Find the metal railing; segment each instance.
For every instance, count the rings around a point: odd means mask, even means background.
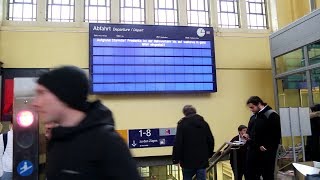
[[[241,143],[229,142],[225,142],[214,154],[209,160],[209,166],[206,170],[206,173],[209,173],[216,165],[224,156],[229,154],[230,150],[234,149],[238,149],[245,144]],[[214,177],[215,180],[217,179],[216,175],[216,171]],[[196,175],[191,179],[196,180]]]

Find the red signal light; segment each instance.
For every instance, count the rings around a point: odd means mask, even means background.
[[[24,127],[28,127],[28,126],[32,125],[32,124],[34,120],[34,116],[32,112],[25,110],[26,111],[22,111],[17,114],[17,122],[20,126]]]

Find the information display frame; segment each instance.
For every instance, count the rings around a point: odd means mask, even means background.
[[[128,93],[132,94],[143,93],[183,93],[206,92],[217,92],[213,27],[171,26],[145,25],[108,24],[94,23],[89,23],[89,71],[91,82],[90,89],[92,94],[124,94]]]

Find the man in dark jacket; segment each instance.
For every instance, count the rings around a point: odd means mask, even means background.
[[[183,180],[191,180],[194,175],[196,175],[198,180],[206,180],[206,167],[208,167],[208,159],[213,155],[214,143],[214,139],[209,126],[202,116],[196,114],[196,109],[190,105],[186,105],[183,109],[183,113],[185,116],[178,123],[174,146],[173,149],[173,164],[178,164],[179,163],[182,168],[183,172]]]
[[[311,131],[312,135],[307,137],[306,155],[306,159],[310,161],[320,161],[320,104],[317,104],[310,108],[312,112],[310,113],[310,117]]]
[[[259,180],[261,175],[265,180],[273,180],[275,176],[274,171],[275,167],[276,157],[277,150],[281,140],[281,134],[280,117],[272,108],[262,101],[262,99],[257,96],[253,96],[248,99],[247,104],[248,107],[253,114],[250,119],[248,126],[247,134],[243,136],[247,139],[248,146],[247,161],[247,180]]]
[[[247,131],[247,127],[244,125],[240,125],[238,128],[238,133],[240,133],[229,142],[240,143],[244,144],[237,149],[232,150],[230,153],[230,163],[235,176],[235,180],[242,180],[243,174],[246,177],[245,171],[246,167],[247,146],[246,141],[243,136]],[[237,152],[236,153],[235,156],[237,157],[234,157],[234,153],[233,151]]]
[[[111,111],[98,101],[91,103],[87,102],[88,89],[89,83],[84,71],[74,66],[65,66],[53,70],[41,76],[38,80],[38,84],[36,88],[36,96],[33,103],[41,118],[46,124],[54,124],[58,127],[54,127],[50,133],[47,158],[47,180],[103,180],[107,179],[118,180],[140,180],[135,163],[126,145],[118,134],[114,131],[114,123]]]

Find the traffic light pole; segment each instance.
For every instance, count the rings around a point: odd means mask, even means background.
[[[31,103],[35,93],[34,89],[36,84],[34,83],[36,82],[34,78],[14,78],[14,91],[13,114],[13,179],[18,180],[38,180],[39,152],[38,148],[39,146],[39,127],[38,116],[36,112],[32,109]]]

